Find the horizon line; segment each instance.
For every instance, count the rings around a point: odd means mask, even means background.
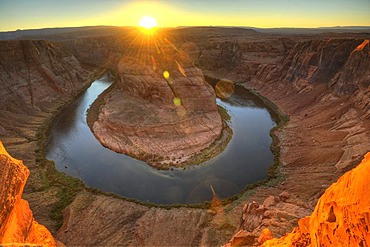
[[[364,29],[370,29],[370,24],[368,27],[367,25],[361,26],[343,26],[339,25],[335,26],[329,26],[307,27],[292,27],[287,26],[277,27],[263,27],[245,26],[217,25],[194,25],[190,26],[163,26],[158,28],[181,28],[202,27],[213,27],[218,28],[216,27],[225,28],[238,28],[259,29],[328,29],[343,28]],[[94,25],[90,26],[89,25],[85,26],[68,26],[44,27],[36,28],[8,30],[0,30],[1,33],[9,32],[26,31],[40,30],[47,29],[58,29],[79,28],[100,27],[106,27],[127,28],[135,28],[138,26],[125,26],[103,25]]]

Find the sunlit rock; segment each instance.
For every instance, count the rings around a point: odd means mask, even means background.
[[[48,230],[43,226],[39,224],[34,220],[32,212],[27,201],[21,199],[24,187],[30,171],[23,165],[22,161],[13,158],[7,153],[0,140],[0,181],[7,181],[0,183],[0,245],[19,246],[29,245],[46,246],[55,246],[56,244],[54,239]]]
[[[367,196],[370,190],[370,183],[368,179],[370,176],[370,153],[367,153],[362,162],[354,169],[345,174],[329,187],[319,200],[311,216],[304,218],[299,221],[299,226],[290,233],[279,239],[275,239],[265,242],[263,246],[344,246],[368,246],[370,243],[370,197]]]

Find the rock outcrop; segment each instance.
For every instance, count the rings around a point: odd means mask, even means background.
[[[318,202],[311,216],[304,218],[299,221],[298,226],[290,233],[279,239],[273,239],[266,242],[262,245],[267,247],[274,246],[370,246],[370,197],[366,196],[370,189],[370,182],[367,180],[370,175],[370,154],[368,152],[363,161],[355,168],[345,174],[329,187],[321,197]]]
[[[205,80],[201,70],[194,66],[187,56],[166,43],[159,47],[160,52],[150,50],[139,52],[137,56],[123,57],[118,65],[118,73],[120,78],[119,89],[110,93],[101,111],[98,119],[93,126],[94,134],[102,144],[117,152],[124,153],[144,160],[157,167],[184,163],[189,161],[196,154],[209,147],[222,134],[222,121],[217,109],[215,92]]]
[[[21,198],[25,184],[29,174],[29,170],[23,165],[22,161],[12,158],[5,149],[1,141],[0,142],[0,181],[2,181],[0,184],[0,246],[22,246],[26,245],[47,246],[56,246],[56,242],[48,230],[44,226],[39,224],[34,220],[32,212],[27,201]]]

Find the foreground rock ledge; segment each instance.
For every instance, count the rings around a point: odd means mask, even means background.
[[[311,216],[300,219],[298,223],[298,227],[293,229],[293,231],[278,239],[272,239],[272,233],[267,229],[263,230],[258,240],[259,244],[266,247],[277,246],[369,246],[370,242],[370,198],[368,194],[370,190],[370,183],[368,179],[370,176],[370,151],[358,166],[341,177],[326,190],[319,200]],[[245,245],[251,245],[255,241],[253,236],[246,230],[242,230],[235,234],[226,246]]]
[[[186,61],[176,59],[175,53],[173,62],[176,66],[162,58],[156,57],[160,61],[156,63],[163,67],[153,67],[153,64],[132,57],[124,58],[118,63],[118,71],[120,79],[118,89],[114,90],[107,96],[106,101],[100,112],[98,119],[93,125],[93,132],[103,145],[117,152],[123,153],[145,161],[157,168],[165,168],[170,165],[178,166],[190,161],[194,156],[210,146],[216,139],[220,139],[223,127],[223,123],[217,108],[215,92],[205,80],[201,70]]]
[[[23,165],[22,161],[12,158],[5,149],[1,141],[0,142],[0,181],[5,181],[0,184],[0,246],[23,246],[27,245],[48,246],[56,246],[56,243],[50,232],[42,225],[39,224],[34,220],[32,212],[27,201],[22,199],[21,198],[26,181],[29,175],[29,170]]]

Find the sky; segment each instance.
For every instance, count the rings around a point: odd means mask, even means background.
[[[304,27],[308,28],[317,27],[346,26],[370,26],[370,0],[234,0],[186,0],[182,1],[178,0],[137,1],[133,0],[0,0],[0,31],[10,31],[18,29],[33,29],[49,27],[68,27],[101,25],[124,26],[137,26],[142,16],[148,15],[155,18],[159,26],[164,27],[189,26],[242,26],[268,28],[273,27]]]

